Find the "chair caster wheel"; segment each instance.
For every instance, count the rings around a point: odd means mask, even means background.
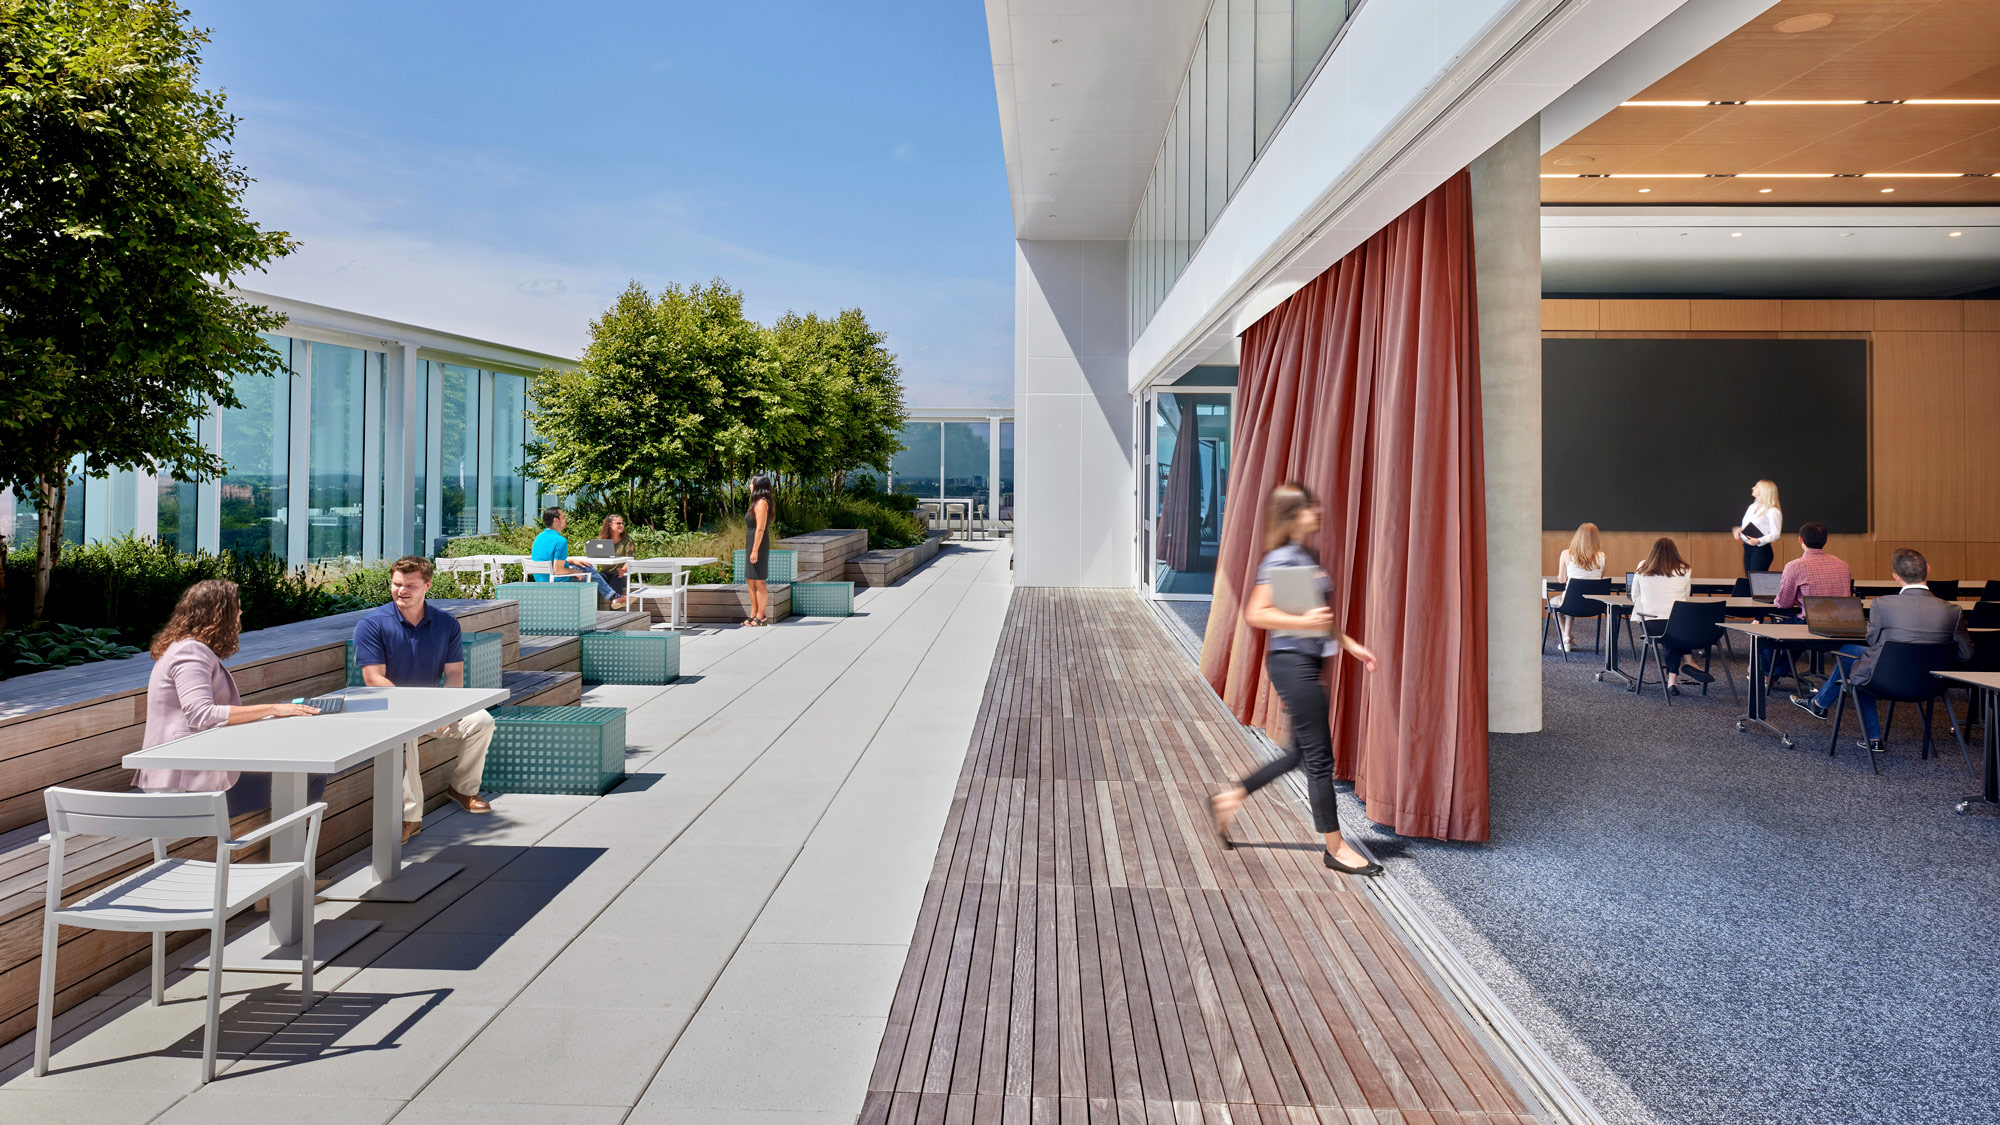
[[[1593,679],[1597,682],[1603,682],[1604,679],[1602,671],[1593,675]]]
[[[1736,730],[1739,732],[1745,732],[1747,729],[1747,725],[1741,721],[1736,724]]]
[[[1955,807],[1955,812],[1959,815],[1967,815],[1970,811],[1971,803],[1970,799],[1959,801]]]
[[[1794,742],[1788,738],[1781,738],[1781,745],[1785,748],[1794,748]]]

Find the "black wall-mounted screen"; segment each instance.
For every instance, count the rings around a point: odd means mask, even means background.
[[[1587,520],[1607,531],[1725,531],[1740,520],[1755,481],[1769,478],[1779,485],[1787,535],[1805,521],[1822,522],[1835,534],[1869,531],[1868,359],[1866,341],[1795,339],[1648,339],[1552,338],[1543,340],[1543,528],[1568,532]]]

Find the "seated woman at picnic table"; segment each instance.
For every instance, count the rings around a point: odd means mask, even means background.
[[[143,748],[150,748],[224,725],[236,725],[270,718],[317,715],[317,709],[299,703],[243,704],[236,683],[222,661],[238,651],[242,617],[237,584],[224,580],[203,580],[183,592],[168,621],[153,639],[150,650],[155,662],[148,681]],[[232,816],[269,806],[269,778],[262,774],[241,775],[232,771],[146,769],[137,771],[136,787],[148,792],[194,792],[229,791],[229,810]],[[313,784],[323,789],[324,778],[314,777]]]
[[[598,538],[613,543],[613,555],[620,557],[634,557],[635,547],[626,531],[626,521],[622,514],[613,513],[605,516],[601,521]],[[627,594],[629,566],[621,566],[614,571],[600,572],[619,598]]]

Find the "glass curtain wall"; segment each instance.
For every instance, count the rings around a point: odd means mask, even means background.
[[[478,503],[478,373],[476,369],[452,364],[438,364],[432,369],[442,375],[443,399],[440,432],[441,513],[440,532],[448,537],[477,533]]]
[[[991,473],[990,422],[952,422],[942,424],[942,490],[938,495],[942,498],[961,499],[984,502]]]
[[[901,442],[905,448],[893,457],[891,463],[891,488],[896,492],[927,498],[939,498],[942,494],[943,424],[936,422],[910,422],[902,429]]]
[[[427,540],[427,501],[430,382],[435,364],[420,360],[409,365],[413,368],[406,376],[414,385],[410,392],[411,406],[406,421],[413,432],[413,495],[411,507],[411,535],[409,541],[419,553],[428,553],[431,545]]]
[[[253,375],[237,376],[232,387],[241,406],[221,411],[218,426],[218,453],[228,467],[219,484],[221,524],[219,538],[220,549],[249,553],[269,553],[283,561],[287,553],[290,430],[292,375],[282,372],[275,376]],[[292,339],[266,335],[263,340],[281,355],[287,372],[294,370]]]
[[[1204,597],[1212,595],[1222,517],[1227,494],[1231,435],[1231,398],[1225,393],[1162,392],[1154,396],[1153,515],[1153,590],[1159,595]]]
[[[364,389],[367,355],[359,349],[318,342],[310,343],[311,368],[308,425],[307,560],[359,562],[363,554],[364,456]]]
[[[1320,64],[1358,0],[1213,0],[1130,232],[1128,290],[1133,338],[1137,337],[1199,245]]]
[[[492,429],[494,450],[491,489],[491,518],[496,529],[504,524],[518,526],[524,524],[527,482],[521,467],[527,436],[526,430],[527,380],[524,376],[496,373],[493,377]]]
[[[996,518],[1009,521],[1013,520],[1015,431],[1013,422],[1002,421],[999,426],[999,482]]]

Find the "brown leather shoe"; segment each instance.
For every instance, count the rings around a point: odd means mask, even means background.
[[[476,794],[461,794],[448,788],[446,793],[468,813],[483,814],[491,811],[491,805]]]
[[[402,843],[407,844],[411,838],[420,832],[423,826],[421,820],[417,821],[404,821],[402,828]]]

